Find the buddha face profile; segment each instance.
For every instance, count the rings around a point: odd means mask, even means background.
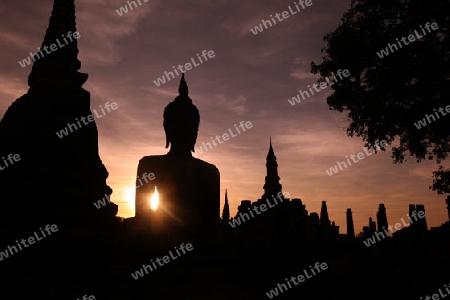
[[[164,110],[164,127],[166,135],[166,149],[171,145],[170,153],[183,154],[191,155],[191,151],[193,152],[197,137],[199,127],[200,117],[199,112],[196,106],[192,104],[192,100],[188,97],[188,88],[184,78],[184,72],[180,81],[179,92],[179,96],[175,98],[173,102],[169,103]]]

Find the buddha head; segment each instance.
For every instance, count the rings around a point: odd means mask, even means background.
[[[168,148],[171,144],[171,152],[186,153],[194,152],[194,146],[196,142],[200,119],[199,111],[196,106],[192,104],[192,99],[190,99],[188,95],[189,91],[183,73],[180,81],[179,90],[179,95],[170,103],[166,107],[164,111],[164,128],[166,135],[166,144],[165,148]]]

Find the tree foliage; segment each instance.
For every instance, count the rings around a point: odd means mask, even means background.
[[[433,172],[433,185],[429,188],[435,191],[439,194],[450,193],[450,173],[447,169],[446,171],[441,165],[437,170]]]
[[[347,135],[361,137],[368,144],[380,140],[386,140],[392,147],[392,156],[394,163],[403,163],[409,155],[419,162],[424,159],[433,160],[440,164],[450,154],[450,114],[437,118],[435,112],[450,105],[450,42],[449,37],[450,15],[450,2],[446,0],[436,0],[431,2],[420,0],[352,0],[350,10],[344,14],[341,25],[334,31],[324,36],[324,40],[327,44],[323,50],[324,56],[321,64],[311,63],[311,72],[321,76],[320,83],[339,69],[349,69],[350,76],[333,85],[334,93],[326,99],[330,109],[347,113],[350,123],[347,129]],[[388,43],[397,45],[398,50],[394,50],[381,59],[377,54],[380,50],[388,48]],[[425,118],[425,114],[434,115],[436,119],[418,129],[414,124]],[[416,35],[415,31],[423,37],[405,45],[401,41],[402,37]],[[422,30],[427,22],[437,24],[439,29],[423,34]],[[441,168],[442,172],[450,172]]]

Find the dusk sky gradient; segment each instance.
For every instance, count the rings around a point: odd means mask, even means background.
[[[119,205],[119,216],[134,217],[134,201],[130,201],[135,181],[138,162],[143,156],[166,154],[162,111],[178,94],[179,76],[158,87],[152,82],[175,66],[189,62],[204,50],[214,50],[215,57],[185,73],[192,102],[198,107],[201,117],[197,146],[227,132],[242,121],[252,121],[252,128],[206,152],[200,158],[217,166],[221,175],[221,212],[223,208],[225,189],[228,189],[231,215],[235,216],[240,201],[245,199],[256,201],[263,193],[266,158],[271,134],[283,191],[303,201],[309,213],[320,212],[321,201],[326,199],[330,219],[340,226],[340,233],[346,233],[345,209],[352,208],[356,234],[367,224],[369,216],[375,220],[379,203],[385,203],[390,226],[407,219],[408,203],[424,204],[429,227],[439,226],[448,220],[444,197],[430,190],[432,171],[438,167],[429,161],[418,164],[413,157],[401,165],[393,165],[390,149],[368,157],[330,177],[325,171],[347,156],[363,151],[363,139],[347,137],[345,129],[349,122],[345,114],[329,110],[325,99],[333,91],[328,88],[293,106],[287,101],[317,81],[318,77],[310,73],[310,61],[322,62],[323,35],[336,29],[344,12],[350,8],[350,1],[339,0],[323,1],[313,0],[313,5],[256,35],[249,30],[270,16],[285,11],[295,1],[234,1],[230,0],[196,1],[150,1],[120,17],[115,11],[127,3],[123,0],[76,0],[77,28],[81,35],[78,42],[81,71],[90,75],[83,87],[91,93],[91,110],[114,100],[119,108],[97,120],[100,156],[110,174],[106,182],[113,190],[112,201]],[[14,101],[28,91],[27,79],[32,66],[22,68],[18,62],[37,51],[43,40],[52,8],[53,0],[28,1],[24,0],[6,1],[0,7],[0,118]],[[381,49],[373,49],[373,56]],[[34,173],[30,169],[30,181]],[[53,158],[41,157],[45,161]]]

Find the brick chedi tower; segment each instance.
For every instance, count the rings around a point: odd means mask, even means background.
[[[81,64],[77,57],[78,52],[77,41],[81,36],[76,29],[74,0],[55,0],[48,28],[40,52],[33,55],[34,64],[28,79],[29,89],[27,93],[15,101],[8,109],[0,123],[0,157],[6,157],[10,154],[20,156],[20,160],[0,171],[0,186],[2,219],[6,217],[6,224],[12,227],[27,223],[46,224],[51,219],[69,223],[79,223],[88,224],[102,220],[113,220],[117,211],[117,205],[111,203],[100,209],[96,209],[93,203],[112,193],[111,189],[106,183],[108,173],[99,156],[98,149],[98,133],[95,121],[85,122],[76,130],[63,137],[59,137],[56,133],[65,128],[70,124],[80,123],[82,117],[86,118],[92,114],[90,107],[90,93],[82,88],[89,75],[78,72]],[[53,50],[48,55],[48,49]]]

